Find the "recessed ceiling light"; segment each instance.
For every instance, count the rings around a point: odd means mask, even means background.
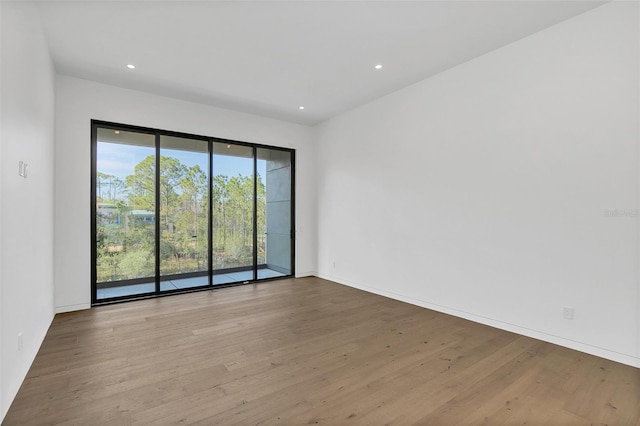
[[[226,148],[231,148],[231,146],[232,145],[228,144],[227,143]]]
[[[135,69],[136,68],[135,65],[131,64],[129,64],[128,63],[127,68],[131,69]]]
[[[306,108],[303,106],[299,106],[298,108],[299,110],[303,110]]]
[[[384,67],[380,64],[376,64],[374,68],[377,70],[383,69],[381,68]]]
[[[116,134],[120,134],[120,131],[119,130],[115,130],[114,133]]]

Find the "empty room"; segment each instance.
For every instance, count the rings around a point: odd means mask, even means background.
[[[633,1],[148,1],[1,0],[0,5],[0,420],[3,425],[255,425],[259,424],[390,425],[640,425],[640,5]]]

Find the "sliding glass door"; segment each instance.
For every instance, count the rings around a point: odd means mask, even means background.
[[[93,304],[130,298],[149,297],[164,293],[210,288],[214,286],[244,283],[293,275],[293,199],[294,154],[292,150],[95,121],[92,125],[92,212],[93,222],[92,259]]]
[[[95,217],[94,248],[95,252],[94,273],[97,284],[96,299],[102,299],[155,292],[155,278],[156,232],[155,217],[156,205],[155,188],[156,184],[154,171],[156,160],[155,135],[146,133],[106,128],[97,128],[96,163],[94,178]]]
[[[229,143],[213,142],[213,165],[214,175],[212,181],[213,237],[213,284],[221,284],[240,281],[242,282],[254,280],[254,219],[255,209],[254,184],[254,170],[253,147]]]
[[[160,207],[159,224],[160,245],[159,249],[160,267],[160,291],[190,288],[209,285],[209,257],[209,150],[208,141],[160,135],[160,165],[158,198]]]
[[[258,148],[257,152],[258,200],[258,261],[257,278],[271,278],[292,275],[292,191],[292,153],[287,151],[264,148]]]

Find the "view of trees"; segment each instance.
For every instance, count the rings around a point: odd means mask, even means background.
[[[208,270],[208,259],[209,193],[207,172],[198,165],[185,165],[176,158],[169,156],[160,156],[159,192],[157,200],[155,176],[156,156],[150,155],[135,165],[133,172],[124,179],[98,171],[96,178],[97,216],[96,220],[97,282],[103,282],[154,276],[155,270],[155,215],[156,201],[160,206],[160,275],[167,275]],[[213,269],[220,269],[253,265],[253,176],[232,176],[217,175],[212,178],[211,195],[212,199]],[[266,200],[264,184],[261,177],[257,175],[258,249],[259,263],[264,263],[264,245]]]

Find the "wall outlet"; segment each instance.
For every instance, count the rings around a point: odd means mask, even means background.
[[[573,320],[574,318],[574,309],[575,308],[566,306],[564,307],[563,308],[563,318],[569,320]]]
[[[18,351],[21,351],[23,347],[23,334],[24,333],[20,332],[17,337],[17,347]]]

